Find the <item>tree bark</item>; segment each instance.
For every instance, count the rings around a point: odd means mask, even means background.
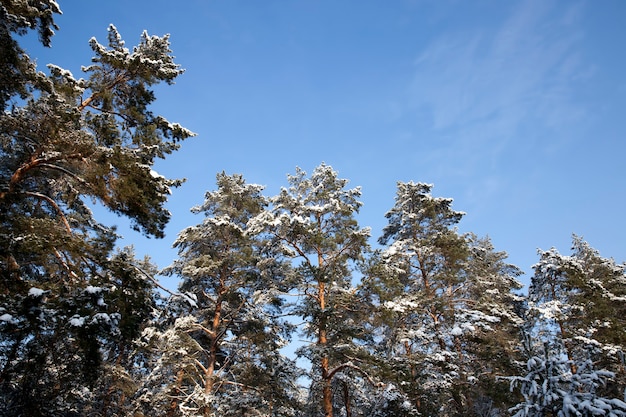
[[[327,344],[327,338],[326,319],[324,311],[325,309],[325,282],[318,282],[318,299],[321,312],[318,337],[318,344],[321,350],[323,351],[320,363],[322,376],[322,398],[324,414],[325,417],[332,417],[333,415],[332,402],[331,377],[329,370],[329,360],[328,355],[325,349]]]
[[[217,301],[212,322],[212,327],[213,335],[209,352],[208,365],[205,374],[205,394],[209,394],[213,391],[214,385],[214,373],[217,359],[218,345],[218,329],[221,322],[221,309],[222,311],[221,293]]]
[[[344,404],[346,413],[346,417],[352,417],[351,401],[349,389],[347,382],[343,382],[342,387]]]

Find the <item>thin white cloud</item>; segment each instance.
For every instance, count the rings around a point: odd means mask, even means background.
[[[516,171],[512,166],[520,163],[520,155],[562,146],[570,138],[569,134],[586,112],[585,108],[576,102],[576,89],[579,82],[590,74],[589,66],[581,59],[580,53],[583,36],[580,23],[582,7],[580,3],[554,3],[542,0],[521,1],[512,8],[509,16],[501,22],[473,26],[471,21],[456,32],[446,34],[430,43],[419,55],[415,62],[416,72],[410,89],[412,110],[418,109],[422,121],[424,112],[429,115],[430,124],[419,128],[426,129],[431,140],[439,143],[425,153],[420,151],[419,160],[431,166],[436,176],[457,179],[472,179],[466,190],[467,198],[476,202],[487,201],[520,177],[506,178],[506,170]]]
[[[569,5],[566,10],[560,10],[544,1],[525,1],[519,5],[508,19],[494,28],[474,27],[437,39],[424,50],[416,61],[416,72],[411,91],[413,102],[422,109],[426,109],[432,115],[432,128],[438,130],[475,128],[479,126],[482,136],[491,138],[516,132],[520,125],[531,118],[540,120],[548,125],[556,123],[572,112],[571,96],[573,87],[570,82],[583,71],[577,56],[577,46],[581,38],[577,25],[579,5]]]

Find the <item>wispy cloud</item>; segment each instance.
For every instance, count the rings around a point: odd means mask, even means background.
[[[570,121],[580,119],[586,110],[575,103],[576,81],[588,75],[590,68],[583,63],[579,53],[583,35],[579,24],[583,7],[581,3],[554,4],[543,0],[529,0],[521,2],[511,9],[510,15],[501,22],[472,26],[471,21],[454,33],[449,33],[431,42],[419,55],[415,62],[416,72],[410,90],[412,108],[429,115],[430,125],[426,127],[434,138],[444,140],[446,145],[431,152],[431,158],[441,158],[444,154],[457,160],[456,168],[459,174],[467,170],[485,169],[485,164],[498,163],[501,153],[512,147],[527,152],[552,131],[566,128]],[[485,179],[492,190],[501,181],[493,176]]]
[[[422,52],[416,62],[416,75],[411,89],[415,102],[432,112],[433,127],[437,129],[460,128],[476,123],[491,124],[500,131],[507,128],[513,132],[519,123],[530,117],[541,117],[547,122],[555,114],[549,114],[568,106],[571,82],[582,70],[579,64],[576,47],[582,36],[577,29],[576,22],[580,13],[580,5],[570,5],[567,10],[556,9],[544,1],[527,1],[520,4],[506,21],[494,29],[476,27],[437,39]]]

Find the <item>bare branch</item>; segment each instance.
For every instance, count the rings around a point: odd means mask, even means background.
[[[231,385],[253,390],[257,392],[261,392],[259,389],[259,388],[252,386],[236,382],[233,381],[223,380],[222,383],[226,385]]]
[[[207,369],[198,359],[194,358],[194,362],[203,372],[205,374],[207,373]]]
[[[179,293],[177,292],[173,292],[160,284],[154,277],[142,269],[137,266],[133,264],[132,265],[133,269],[134,268],[143,275],[147,278],[156,286],[160,289],[167,293],[171,296],[175,297],[179,297],[187,299],[191,298],[190,297],[184,294]]]

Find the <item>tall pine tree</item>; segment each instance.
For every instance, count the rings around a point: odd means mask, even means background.
[[[400,388],[419,413],[434,415],[468,415],[494,400],[485,386],[495,386],[495,375],[506,360],[505,353],[492,357],[489,350],[512,349],[511,342],[516,336],[514,329],[519,320],[514,311],[516,297],[510,292],[521,287],[516,278],[521,272],[504,261],[506,254],[494,251],[489,239],[479,239],[472,235],[462,236],[454,228],[464,214],[451,208],[452,199],[432,197],[432,184],[399,182],[395,206],[386,215],[389,221],[379,241],[385,247],[374,259],[364,283],[379,310],[382,339],[378,342],[383,355],[390,359],[387,373],[388,381]],[[496,328],[500,329],[497,338],[494,333]],[[498,341],[505,334],[507,339]]]
[[[206,193],[205,202],[192,210],[205,216],[201,224],[187,228],[180,233],[175,245],[179,251],[179,258],[164,272],[181,277],[180,292],[186,296],[177,299],[184,305],[174,305],[173,324],[160,335],[157,347],[160,360],[149,380],[151,392],[142,399],[150,409],[162,407],[158,413],[173,415],[235,416],[246,415],[289,416],[298,408],[296,382],[298,371],[294,363],[278,352],[288,341],[291,326],[280,319],[283,301],[280,294],[289,290],[286,274],[290,271],[263,232],[251,230],[247,224],[266,209],[267,200],[261,193],[263,187],[245,182],[241,175],[217,175],[217,190]]]
[[[129,318],[123,316],[149,307],[151,295],[144,297],[145,306],[129,306],[115,299],[113,288],[137,266],[129,261],[122,263],[113,254],[117,236],[114,230],[99,223],[93,216],[88,203],[92,201],[131,219],[136,229],[150,236],[161,237],[170,213],[164,207],[171,187],[182,183],[156,174],[152,168],[154,163],[174,151],[191,132],[151,112],[150,105],[156,98],[151,88],[162,81],[169,84],[184,71],[173,61],[168,38],[143,34],[138,45],[131,50],[126,47],[115,27],[110,27],[106,46],[91,38],[90,44],[95,55],[90,66],[84,69],[86,79],[77,79],[68,71],[50,64],[48,74],[38,71],[34,62],[19,46],[15,38],[30,29],[38,30],[43,45],[50,46],[55,26],[53,16],[60,11],[55,1],[41,0],[25,2],[2,1],[0,9],[0,42],[3,46],[0,73],[0,243],[0,303],[2,307],[0,329],[0,401],[16,415],[82,414],[81,408],[97,385],[108,354],[121,358],[126,354],[112,348],[120,334],[131,335]]]
[[[272,211],[259,216],[256,221],[256,226],[268,231],[295,266],[294,290],[299,300],[293,313],[303,318],[306,324],[304,331],[311,343],[300,350],[300,354],[305,356],[311,361],[312,367],[310,378],[312,382],[310,403],[313,415],[333,416],[336,406],[333,402],[333,383],[339,375],[348,371],[356,372],[362,377],[367,377],[359,365],[359,358],[363,352],[355,341],[367,336],[361,332],[362,326],[349,320],[351,310],[359,308],[356,302],[356,292],[352,284],[355,262],[362,259],[367,248],[368,229],[360,228],[355,218],[362,204],[358,199],[361,193],[359,188],[347,189],[347,180],[338,178],[337,173],[329,165],[321,164],[310,175],[298,168],[295,175],[287,177],[291,186],[281,189],[281,193],[272,199]]]

